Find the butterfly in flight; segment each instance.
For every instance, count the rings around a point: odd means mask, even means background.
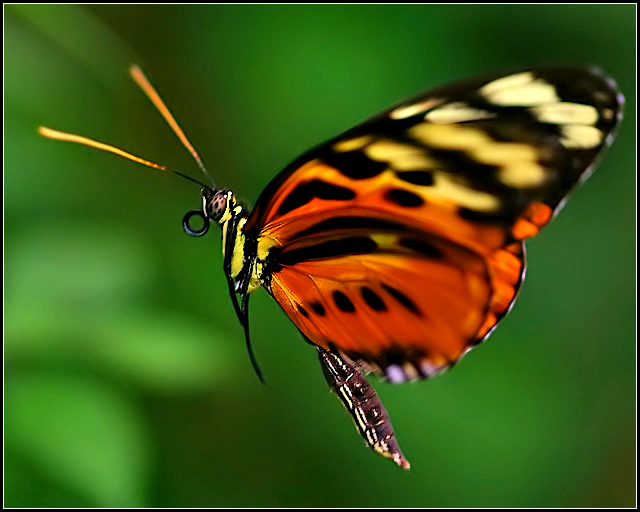
[[[562,207],[570,191],[590,175],[604,150],[611,144],[622,116],[623,98],[614,81],[595,69],[543,68],[477,78],[441,87],[392,107],[299,157],[265,187],[251,212],[241,204],[232,191],[214,185],[199,156],[151,84],[137,66],[130,67],[130,75],[157,108],[201,168],[207,183],[92,139],[40,127],[41,136],[88,145],[161,170],[168,170],[201,185],[202,207],[185,214],[182,227],[192,236],[203,236],[212,221],[222,230],[223,265],[233,306],[243,328],[250,357],[258,376],[263,379],[250,347],[248,310],[250,293],[262,287],[275,299],[318,354],[327,383],[349,412],[367,446],[406,469],[410,465],[401,452],[385,408],[364,375],[372,374],[393,383],[429,378],[451,367],[469,350],[487,338],[514,303],[525,273],[525,241],[538,233]],[[199,217],[201,228],[193,228],[194,217]]]

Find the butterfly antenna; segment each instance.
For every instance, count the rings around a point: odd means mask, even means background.
[[[51,129],[40,125],[37,132],[42,136],[50,139],[76,143],[104,151],[112,153],[127,159],[158,170],[171,172],[197,184],[203,187],[208,187],[204,183],[178,171],[170,169],[165,166],[161,165],[134,155],[114,146],[109,145],[83,136]]]
[[[205,167],[201,158],[186,136],[157,92],[142,71],[137,65],[132,65],[129,69],[130,76],[142,90],[164,118],[185,147],[190,153],[195,160],[202,172],[210,182],[212,188],[215,188],[215,184]]]

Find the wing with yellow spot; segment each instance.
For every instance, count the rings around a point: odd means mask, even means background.
[[[604,148],[609,145],[621,116],[623,99],[612,80],[594,70],[560,68],[523,71],[506,75],[487,77],[447,86],[395,106],[300,157],[264,189],[244,229],[258,243],[258,258],[265,260],[271,293],[304,334],[313,342],[325,348],[332,346],[383,369],[391,367],[391,380],[401,380],[395,366],[409,362],[425,377],[420,365],[450,366],[469,347],[486,337],[513,304],[524,270],[524,241],[537,233],[557,212],[573,187],[588,176]],[[371,301],[384,303],[388,309],[376,312],[363,295],[364,288],[372,292]],[[327,314],[312,316],[313,304],[320,304]],[[406,304],[410,304],[423,315],[418,319]],[[404,377],[412,377],[414,370],[406,370]]]

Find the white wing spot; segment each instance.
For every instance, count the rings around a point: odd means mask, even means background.
[[[386,367],[385,370],[386,375],[390,382],[394,383],[398,383],[403,382],[407,379],[402,369],[399,365],[393,364]]]
[[[438,374],[443,370],[445,365],[440,363],[438,364],[431,361],[427,359],[423,359],[419,364],[420,368],[424,375],[428,377],[432,377]]]

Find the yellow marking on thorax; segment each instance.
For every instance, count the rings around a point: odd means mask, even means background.
[[[224,258],[226,250],[225,251],[226,245],[226,241],[228,226],[228,220],[223,223],[222,224],[222,248],[223,258]]]
[[[231,276],[235,279],[241,271],[244,265],[244,258],[245,236],[241,228],[246,224],[247,218],[241,218],[237,225],[233,250],[231,258]]]
[[[217,223],[222,224],[229,221],[231,217],[231,212],[232,198],[233,194],[230,190],[227,194],[227,204],[225,212]]]
[[[242,230],[247,221],[247,218],[241,218],[236,227],[235,239],[234,243],[233,252],[231,256],[231,264],[230,273],[232,278],[236,279],[245,266],[245,253],[246,237]],[[250,293],[262,286],[262,278],[264,266],[264,261],[256,260],[253,265],[246,293]],[[227,234],[228,222],[224,224],[223,231],[223,244]],[[240,214],[242,210],[241,206],[234,207],[234,213]]]
[[[250,293],[262,286],[262,277],[263,277],[265,261],[268,255],[270,249],[278,243],[276,239],[268,236],[264,236],[258,239],[256,255],[257,256],[252,269],[248,289],[248,293]],[[243,248],[243,261],[244,259],[244,246]],[[244,234],[242,243],[244,244]],[[245,225],[243,221],[241,225]]]
[[[256,260],[253,267],[247,292],[250,293],[262,286],[262,278],[264,263],[260,261]]]
[[[225,256],[226,248],[226,239],[228,235],[228,231],[229,223],[232,217],[231,210],[231,206],[235,204],[235,201],[233,199],[233,195],[230,190],[227,195],[227,207],[224,214],[218,222],[222,228],[222,247],[223,257]],[[237,215],[241,214],[242,209],[242,205],[236,205],[232,211]],[[237,229],[239,231],[241,226],[242,226],[246,223],[246,219],[242,219],[238,224]],[[235,243],[239,243],[237,237]]]

